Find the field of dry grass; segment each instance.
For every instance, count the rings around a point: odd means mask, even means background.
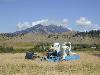
[[[42,62],[38,59],[32,60],[28,60],[24,59],[25,55],[24,53],[18,53],[14,54],[8,53],[4,53],[0,54],[0,75],[100,75],[100,57],[99,57],[85,53],[80,52],[78,53],[81,57],[81,59],[80,60],[70,61],[55,62],[51,62],[43,61]]]

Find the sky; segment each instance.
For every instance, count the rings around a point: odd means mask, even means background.
[[[50,22],[53,23],[55,22],[55,24],[61,24],[73,30],[80,31],[88,30],[93,29],[100,29],[100,0],[0,0],[0,33],[10,32],[14,32],[22,29],[25,28],[33,26],[36,24],[40,23],[45,24],[49,23],[50,25]]]

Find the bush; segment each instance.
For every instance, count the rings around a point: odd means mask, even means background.
[[[91,45],[83,44],[77,44],[73,45],[74,49],[73,47],[74,50],[80,49],[89,48],[90,46]]]
[[[43,52],[49,49],[48,43],[47,45],[41,44],[39,45],[35,45],[34,48],[30,48],[29,51],[34,52]]]
[[[15,53],[24,53],[28,51],[29,51],[29,49],[25,49],[19,48],[21,49],[16,49],[12,52]]]
[[[14,48],[12,47],[0,46],[0,53],[7,53],[15,51],[14,50]]]

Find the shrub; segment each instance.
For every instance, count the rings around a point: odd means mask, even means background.
[[[15,51],[14,50],[14,49],[15,48],[11,47],[6,46],[8,47],[4,46],[0,46],[0,53],[7,53]]]

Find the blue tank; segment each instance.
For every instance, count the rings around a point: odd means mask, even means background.
[[[80,59],[80,56],[78,55],[73,55],[69,56],[66,56],[64,60],[68,60],[66,61],[71,60],[75,60]]]

